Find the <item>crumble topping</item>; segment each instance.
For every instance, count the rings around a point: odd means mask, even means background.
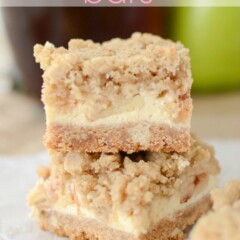
[[[240,179],[237,180],[233,181],[232,181],[226,184],[224,188],[225,189],[217,189],[213,191],[211,195],[212,195],[213,205],[214,210],[217,210],[225,206],[232,206],[239,205],[240,207]]]
[[[44,179],[45,180],[50,177],[50,169],[47,167],[43,166],[39,166],[37,170],[37,172],[38,176]]]
[[[236,240],[240,239],[240,179],[227,183],[224,189],[217,189],[212,192],[213,207],[213,211],[207,214],[206,216],[202,217],[194,229],[192,233],[192,240],[201,240],[205,239],[218,240]]]
[[[101,216],[105,216],[117,209],[126,214],[135,215],[147,208],[156,197],[171,197],[176,191],[176,189],[181,189],[183,203],[187,201],[191,198],[191,194],[196,194],[196,191],[201,192],[201,188],[205,186],[200,184],[198,189],[199,180],[203,179],[203,184],[208,180],[208,175],[215,175],[219,172],[219,168],[214,158],[213,149],[193,138],[191,150],[184,154],[172,153],[141,152],[132,154],[128,154],[121,152],[118,154],[94,153],[95,154],[68,152],[70,153],[49,152],[52,159],[51,168],[51,175],[44,183],[47,192],[51,197],[45,197],[50,201],[56,202],[65,195],[64,202],[59,203],[62,205],[69,205],[77,203],[79,207],[83,206],[89,209],[96,211]]]
[[[34,55],[44,71],[44,75],[43,100],[46,105],[58,108],[58,111],[71,111],[73,107],[80,105],[84,113],[90,111],[90,115],[118,105],[126,99],[130,100],[137,96],[145,93],[152,96],[157,99],[168,95],[172,98],[170,102],[175,104],[179,102],[179,108],[183,107],[182,102],[189,101],[192,82],[190,67],[190,62],[188,50],[179,43],[175,43],[150,34],[146,34],[134,33],[132,37],[126,40],[120,39],[114,39],[101,44],[90,41],[78,40],[70,40],[68,50],[62,47],[56,48],[52,43],[47,43],[43,46],[38,44],[34,47]]]

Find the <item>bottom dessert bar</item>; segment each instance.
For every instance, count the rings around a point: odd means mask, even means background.
[[[209,192],[216,187],[219,170],[218,164],[214,157],[214,149],[193,138],[189,152],[183,154],[171,153],[142,152],[131,154],[122,153],[116,154],[106,154],[102,153],[92,154],[71,152],[67,153],[61,153],[50,151],[51,163],[50,168],[39,171],[42,177],[30,194],[28,199],[31,206],[33,216],[37,218],[42,229],[51,231],[62,236],[68,236],[72,240],[118,240],[122,239],[131,240],[141,240],[146,239],[151,240],[184,239],[184,233],[187,227],[194,224],[196,220],[210,208]]]

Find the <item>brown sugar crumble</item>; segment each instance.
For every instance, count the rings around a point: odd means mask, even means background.
[[[94,42],[90,40],[70,40],[68,49],[61,47],[56,49],[53,44],[48,43],[44,46],[40,45],[36,45],[34,49],[34,54],[36,61],[40,63],[41,67],[45,72],[43,76],[47,79],[44,84],[43,93],[43,101],[49,105],[61,107],[60,110],[65,106],[74,106],[79,103],[81,104],[86,101],[96,104],[102,108],[106,108],[117,103],[123,99],[130,99],[143,91],[159,96],[164,92],[174,92],[177,96],[188,95],[191,88],[192,81],[190,67],[190,62],[188,49],[184,48],[182,44],[173,42],[150,34],[146,34],[134,33],[132,37],[126,40],[120,39],[113,39],[102,44]]]
[[[240,179],[231,181],[225,185],[224,189],[217,189],[212,191],[211,195],[213,203],[213,210],[206,215],[201,218],[193,230],[191,234],[192,240],[201,240],[205,239],[218,240],[236,240],[240,239]]]
[[[188,171],[193,175],[205,168],[205,164],[209,164],[208,171],[213,175],[218,173],[219,168],[212,156],[213,156],[213,149],[192,138],[192,150],[185,154],[171,153],[159,153],[143,152],[131,154],[122,153],[116,154],[94,153],[95,154],[83,153],[80,154],[72,152],[64,153],[49,152],[52,158],[51,169],[50,184],[55,185],[54,179],[62,179],[62,186],[58,185],[60,189],[67,185],[66,189],[71,191],[74,201],[79,193],[81,196],[81,204],[95,208],[104,213],[108,212],[112,208],[117,208],[127,212],[132,211],[140,211],[141,208],[149,204],[156,196],[169,197],[173,195],[175,191],[182,183],[184,177],[188,178]],[[51,187],[56,190],[56,185]],[[193,178],[193,186],[195,178]]]

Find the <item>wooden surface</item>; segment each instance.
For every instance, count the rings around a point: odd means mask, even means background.
[[[41,104],[28,97],[16,92],[0,93],[0,155],[19,155],[35,153],[44,150],[42,143],[42,139],[45,129],[45,118],[43,108]],[[236,139],[240,140],[240,92],[232,94],[209,96],[194,97],[194,108],[192,124],[192,131],[198,134],[201,138],[208,139],[226,140],[227,139],[232,140]]]
[[[44,112],[42,106],[38,103],[32,99],[18,93],[11,92],[11,93],[0,94],[0,155],[18,155],[29,154],[41,151],[44,149],[42,143],[42,137],[45,130],[45,121]]]
[[[240,140],[240,90],[239,92],[228,94],[224,94],[209,96],[202,96],[194,97],[194,106],[192,122],[192,127],[193,131],[197,133],[201,137],[208,139],[221,139],[225,140],[230,139],[234,140],[236,139]]]

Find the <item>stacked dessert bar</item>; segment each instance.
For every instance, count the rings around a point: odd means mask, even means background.
[[[82,40],[70,40],[68,50],[62,47],[56,48],[50,43],[35,46],[34,53],[36,60],[44,71],[44,82],[42,95],[47,117],[47,129],[44,140],[51,159],[50,167],[39,169],[40,180],[28,196],[33,214],[38,220],[42,228],[74,240],[144,240],[184,239],[184,231],[210,208],[209,192],[216,186],[219,167],[214,157],[213,149],[190,134],[190,125],[192,110],[192,100],[190,94],[192,82],[188,50],[180,44],[149,34],[134,33],[128,40],[115,39],[101,44]]]

